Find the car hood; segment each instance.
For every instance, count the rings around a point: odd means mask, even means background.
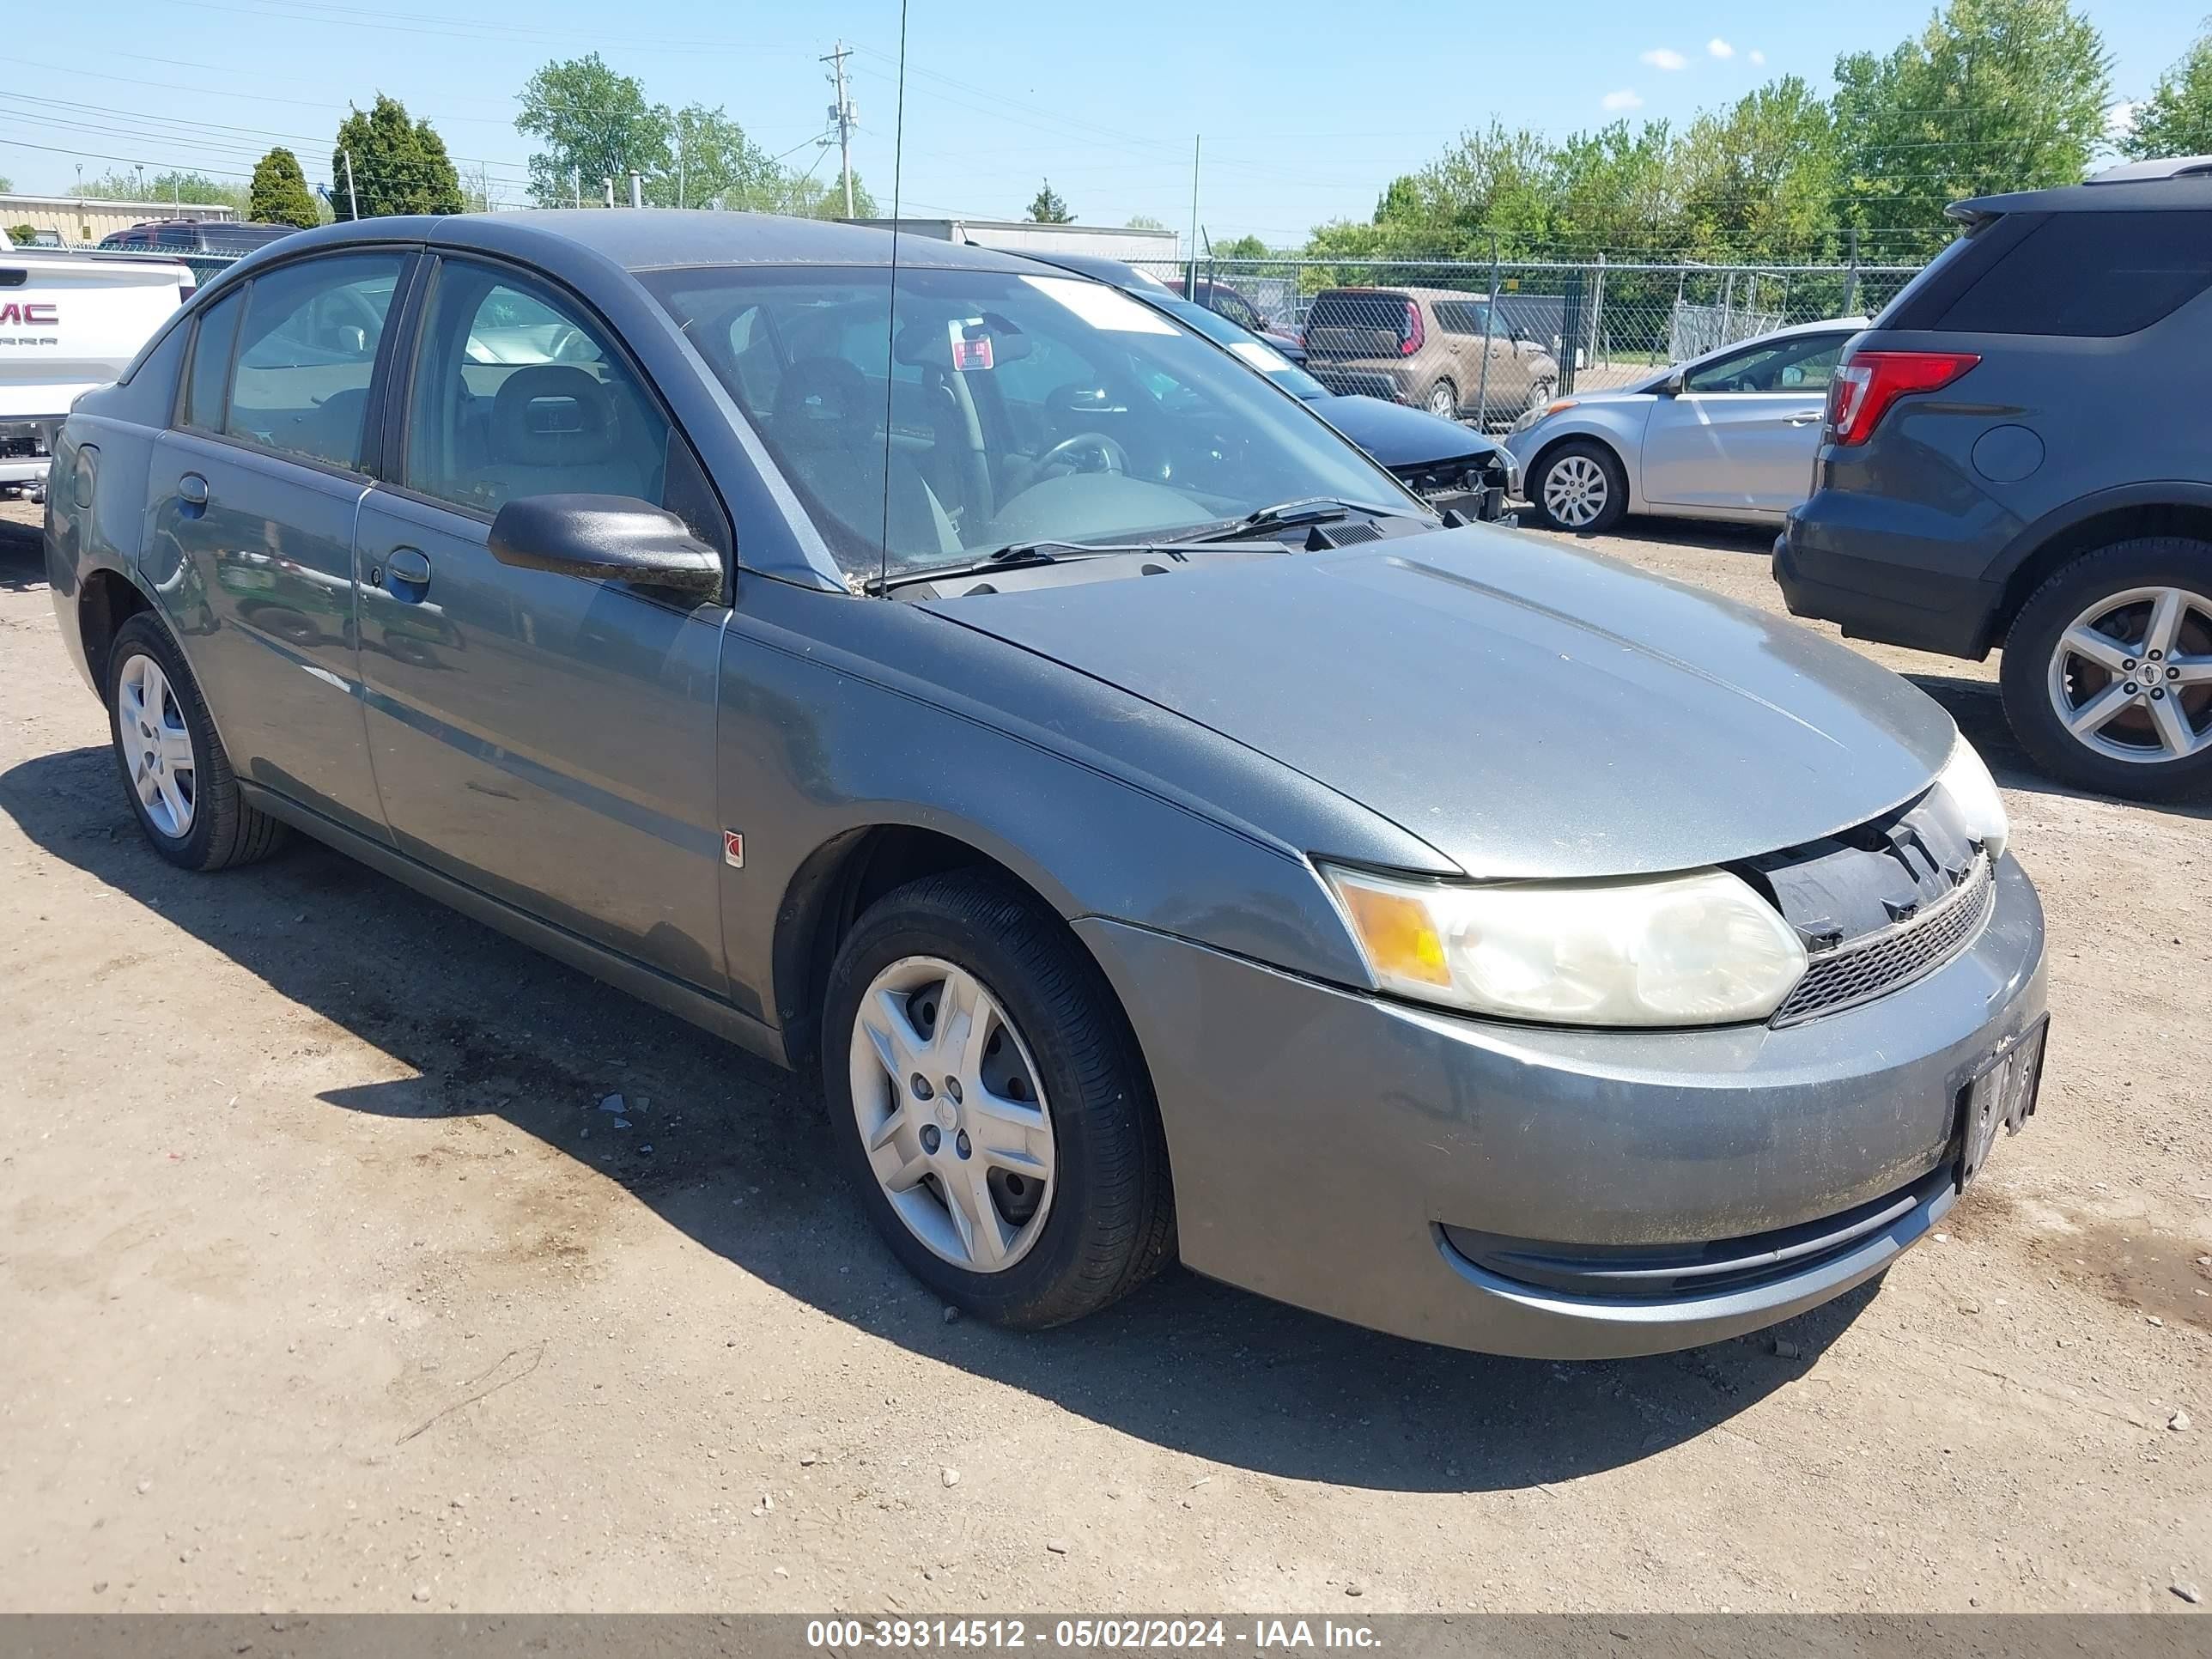
[[[1855,825],[1920,793],[1947,758],[1955,730],[1942,708],[1899,677],[1789,621],[1595,556],[1492,527],[1468,526],[1329,552],[1197,565],[1167,574],[926,601],[932,611],[1165,708],[1293,768],[1412,832],[1473,876],[1504,878],[1624,875],[1680,869],[1772,852]]]
[[[1389,468],[1429,467],[1452,462],[1473,463],[1498,448],[1494,441],[1468,427],[1421,410],[1365,396],[1332,396],[1315,400],[1311,407],[1334,427]]]

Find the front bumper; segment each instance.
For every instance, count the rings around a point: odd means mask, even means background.
[[[1782,1030],[1759,1026],[1645,1033],[1511,1026],[1434,1012],[1310,981],[1163,935],[1091,917],[1077,926],[1119,992],[1149,1062],[1169,1142],[1183,1259],[1193,1269],[1297,1305],[1406,1337],[1492,1352],[1579,1359],[1662,1352],[1734,1337],[1804,1312],[1880,1273],[1953,1202],[1959,1092],[1982,1062],[2041,1017],[2045,1002],[2042,910],[2026,874],[2007,860],[1991,917],[1968,948],[1934,974],[1873,1003]],[[1568,1250],[1827,1235],[1842,1242],[1715,1291],[1592,1297],[1510,1277],[1482,1265],[1469,1237],[1550,1242]]]

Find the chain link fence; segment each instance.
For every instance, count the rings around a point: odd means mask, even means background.
[[[1497,429],[1556,395],[1629,385],[1662,368],[1789,325],[1875,313],[1919,270],[1918,264],[1717,265],[1594,261],[1581,263],[1354,260],[1277,257],[1148,264],[1148,273],[1282,347],[1332,391],[1381,397]]]

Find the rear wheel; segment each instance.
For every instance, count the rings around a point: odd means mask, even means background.
[[[2212,793],[2212,544],[2184,538],[2149,538],[2118,544],[2077,558],[2052,575],[2030,599],[2012,625],[2000,667],[2008,716],[2024,748],[2051,774],[2080,787],[2131,799],[2170,799]]]
[[[902,1264],[945,1300],[996,1323],[1035,1329],[1078,1318],[1109,1304],[1156,1272],[1173,1254],[1173,1222],[1164,1144],[1144,1063],[1105,981],[1060,921],[1006,878],[971,870],[926,878],[884,896],[858,920],[833,965],[826,1000],[823,1085],[836,1136],[872,1222]]]
[[[108,696],[112,746],[131,806],[149,841],[165,859],[188,870],[211,871],[264,858],[280,843],[283,826],[244,801],[189,666],[151,614],[132,616],[118,631],[108,654]]]
[[[1526,489],[1540,519],[1552,527],[1582,533],[1602,533],[1616,525],[1626,512],[1627,489],[1625,471],[1616,456],[1604,444],[1578,440],[1566,443],[1544,455]]]
[[[1456,418],[1459,407],[1458,392],[1453,382],[1448,379],[1440,379],[1431,389],[1425,401],[1425,406],[1428,412],[1447,419]]]

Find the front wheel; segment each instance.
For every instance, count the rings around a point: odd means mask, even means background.
[[[1610,449],[1596,442],[1585,441],[1565,443],[1545,455],[1527,483],[1527,494],[1540,520],[1553,528],[1588,534],[1601,533],[1617,525],[1626,511],[1627,489],[1624,469]]]
[[[2049,578],[2022,607],[2008,635],[1999,672],[2008,717],[2023,747],[2051,774],[2079,787],[2133,799],[2170,800],[2212,793],[2212,544],[2187,538],[2146,538],[2114,544],[2077,558]]]
[[[872,1222],[901,1262],[942,1299],[998,1324],[1039,1329],[1098,1311],[1150,1277],[1173,1255],[1172,1208],[1164,1145],[1145,1066],[1106,981],[1060,921],[1003,876],[957,871],[918,880],[881,898],[858,920],[833,964],[826,998],[823,1079],[836,1136]]]

